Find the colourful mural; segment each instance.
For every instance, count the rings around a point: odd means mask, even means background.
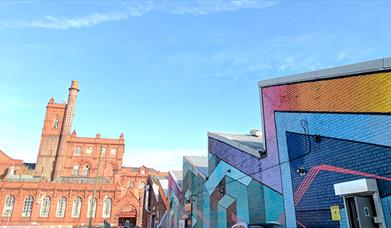
[[[179,224],[182,219],[184,213],[183,209],[184,205],[184,196],[182,192],[182,172],[180,171],[170,171],[169,174],[168,198],[168,203],[169,205],[167,211],[168,221],[167,223],[169,228],[176,228],[180,227]]]
[[[216,209],[221,211],[217,216],[218,223],[211,227],[230,227],[235,223],[240,222],[244,222],[248,224],[258,224],[263,223],[278,222],[283,211],[283,199],[281,194],[248,175],[242,170],[231,164],[237,162],[244,164],[256,161],[261,159],[251,155],[250,158],[247,153],[235,147],[209,136],[209,165],[210,175],[208,180],[205,184],[210,196],[212,196],[211,205],[217,204],[222,207]],[[227,220],[220,219],[221,217]]]
[[[372,72],[352,75],[347,75],[346,69],[336,77],[325,77],[329,71],[335,73],[339,70],[322,71],[323,78],[318,77],[318,72],[259,83],[264,132],[262,136],[252,133],[243,135],[216,133],[208,133],[208,158],[192,157],[185,157],[183,165],[183,184],[182,195],[171,190],[174,205],[182,196],[184,204],[171,206],[175,209],[171,214],[171,218],[183,219],[192,227],[232,227],[235,223],[258,224],[280,224],[280,227],[348,227],[348,223],[357,222],[352,216],[351,208],[358,207],[358,201],[369,200],[374,207],[366,221],[370,226],[361,225],[361,227],[391,227],[391,73],[372,68]],[[334,185],[354,182],[358,180],[368,180],[377,185],[372,190],[351,195],[337,195]],[[190,212],[184,212],[183,205],[191,204]]]
[[[266,149],[268,158],[261,161],[260,170],[263,175],[255,178],[283,194],[284,198],[284,212],[281,216],[280,222],[286,221],[286,227],[314,227],[318,226],[337,227],[345,227],[347,223],[342,198],[335,195],[333,185],[337,183],[364,178],[377,179],[385,223],[391,226],[391,215],[389,214],[391,189],[391,72],[374,72],[370,73],[333,78],[314,79],[309,77],[306,81],[282,84],[283,79],[276,85],[269,84],[264,87],[260,81],[260,94],[262,102]],[[341,209],[341,221],[332,221],[330,210],[330,205],[338,205]],[[297,172],[303,168],[302,175]],[[270,168],[277,165],[278,169]],[[276,171],[280,175],[273,175]]]

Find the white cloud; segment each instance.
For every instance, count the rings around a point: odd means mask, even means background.
[[[126,148],[123,162],[124,166],[138,167],[144,165],[148,167],[151,167],[158,170],[164,171],[168,171],[169,169],[180,170],[182,169],[182,156],[192,156],[190,155],[198,156],[207,156],[207,150],[197,149],[186,149],[164,150],[154,150],[142,149]]]
[[[120,12],[116,12],[112,13],[96,13],[86,16],[75,18],[58,18],[51,16],[46,16],[42,19],[39,19],[31,21],[24,22],[20,21],[4,22],[0,22],[0,27],[24,27],[35,28],[56,29],[63,30],[75,28],[90,27],[102,23],[112,21],[117,21],[126,19],[130,16],[128,14]]]
[[[229,1],[213,0],[199,0],[197,1],[166,1],[158,2],[160,1],[127,2],[124,10],[106,13],[95,13],[84,16],[71,18],[65,17],[57,17],[50,15],[37,19],[29,21],[11,20],[12,21],[6,20],[0,21],[0,28],[31,28],[54,29],[60,30],[75,29],[86,27],[91,27],[105,22],[126,20],[131,17],[140,17],[152,11],[161,11],[172,14],[181,15],[187,14],[196,15],[203,15],[224,12],[233,12],[242,9],[261,9],[275,5],[278,1],[244,0],[233,0]]]

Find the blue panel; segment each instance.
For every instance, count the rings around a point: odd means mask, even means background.
[[[227,181],[226,188],[226,193],[236,199],[237,215],[237,217],[239,217],[241,221],[249,223],[249,216],[248,197],[247,186],[244,185],[240,182],[233,179],[229,177],[226,177],[226,183]]]
[[[391,137],[387,137],[386,131],[390,131],[391,127],[391,119],[389,115],[343,114],[317,113],[304,113],[282,112],[275,112],[275,119],[279,152],[281,166],[281,171],[284,181],[282,182],[283,188],[286,219],[286,225],[289,227],[296,227],[296,217],[294,211],[292,184],[289,177],[291,169],[288,162],[288,153],[285,135],[286,131],[304,133],[303,124],[302,124],[304,120],[308,126],[306,129],[309,134],[318,134],[320,135],[370,143],[391,146]]]
[[[217,202],[222,206],[226,208],[227,208],[236,200],[230,196],[226,194],[219,200],[221,201]]]
[[[228,176],[234,179],[236,179],[243,184],[247,186],[250,182],[253,179],[237,169],[229,165],[223,161],[220,161],[220,162],[208,179],[205,184],[206,190],[207,188],[210,196],[222,179],[226,176]],[[230,172],[227,171],[230,170]]]
[[[222,207],[223,206],[218,205],[218,228],[227,228],[227,221],[226,208]]]

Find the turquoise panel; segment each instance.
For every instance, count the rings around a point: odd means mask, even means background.
[[[230,196],[226,194],[220,199],[220,201],[218,203],[225,208],[227,208],[236,200]]]
[[[265,186],[264,187],[264,198],[265,202],[266,218],[266,222],[278,222],[280,217],[284,210],[283,198],[282,195],[275,191]],[[273,205],[273,207],[268,207],[268,205]]]
[[[244,185],[240,182],[233,179],[227,176],[226,181],[226,194],[227,194],[236,199],[237,215],[237,216],[240,220],[244,222],[249,223],[249,216],[248,197],[247,186]]]
[[[223,161],[221,161],[209,177],[205,184],[206,190],[207,188],[210,196],[222,179],[226,176],[230,177],[237,180],[246,186],[251,182],[252,178],[235,168],[229,165]],[[227,171],[230,170],[230,172]]]
[[[220,205],[218,205],[218,228],[227,228],[227,221],[226,208],[225,208]]]

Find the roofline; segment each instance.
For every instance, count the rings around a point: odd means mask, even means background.
[[[387,57],[389,58],[384,58],[373,60],[352,64],[335,67],[329,68],[303,73],[295,74],[287,76],[282,77],[278,77],[271,79],[266,80],[262,80],[257,83],[259,88],[278,85],[290,83],[302,82],[306,81],[332,78],[342,76],[346,76],[365,73],[379,72],[382,71],[391,70],[391,57]]]
[[[177,181],[176,181],[172,172],[171,173],[171,169],[168,174],[169,175],[169,179],[170,181],[170,178],[174,180],[173,181],[178,189],[182,192],[182,187],[179,186]],[[182,182],[183,180],[183,174],[181,180]],[[170,182],[169,182],[169,186],[170,186]]]
[[[248,146],[234,141],[223,136],[218,135],[218,133],[208,132],[208,137],[215,139],[232,146],[242,151],[254,156],[260,159],[263,151],[259,151],[252,148]],[[263,136],[261,139],[262,140]]]
[[[191,163],[192,168],[196,171],[197,171],[197,175],[198,173],[203,179],[207,179],[207,175],[206,177],[201,171],[197,169],[197,166],[190,161],[188,157],[200,157],[208,159],[208,157],[200,156],[183,156],[183,160],[184,158],[190,165]],[[207,166],[201,166],[203,167],[210,168]],[[183,180],[183,177],[182,178]]]

